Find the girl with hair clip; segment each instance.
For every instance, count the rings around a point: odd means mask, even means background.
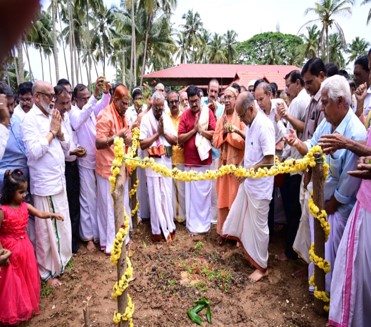
[[[4,265],[0,267],[0,325],[13,325],[29,319],[35,314],[39,314],[40,292],[40,278],[33,247],[26,232],[26,228],[29,214],[41,218],[46,219],[50,218],[54,219],[63,220],[63,215],[38,210],[24,201],[27,193],[27,181],[21,170],[17,169],[12,171],[9,170],[5,172],[3,188],[1,193],[0,202],[0,255],[4,252],[8,254],[11,253]]]

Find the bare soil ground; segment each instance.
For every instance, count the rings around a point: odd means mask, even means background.
[[[153,243],[150,239],[150,226],[142,223],[132,234],[128,253],[133,263],[135,280],[130,284],[130,290],[135,306],[134,325],[146,327],[195,326],[187,316],[187,310],[193,307],[195,301],[204,296],[211,301],[212,326],[326,326],[326,318],[318,316],[314,309],[313,296],[309,294],[306,277],[294,278],[290,275],[305,265],[301,262],[288,261],[282,262],[275,259],[275,255],[283,251],[283,230],[275,235],[270,243],[269,276],[254,284],[249,283],[247,277],[253,270],[242,254],[242,250],[229,242],[220,247],[217,243],[215,225],[207,235],[190,236],[183,225],[177,224],[176,240],[172,243]],[[83,309],[85,302],[89,301],[90,326],[95,327],[99,326],[103,327],[115,326],[111,320],[117,303],[111,298],[111,292],[116,276],[116,269],[102,252],[88,253],[82,244],[81,249],[61,279],[63,286],[53,290],[43,287],[40,315],[33,318],[26,326],[45,326],[49,327],[84,326]],[[200,312],[204,326],[208,326],[204,312]]]

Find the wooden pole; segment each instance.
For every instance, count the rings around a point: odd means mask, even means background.
[[[313,169],[313,200],[316,205],[320,211],[324,209],[324,179],[323,162],[323,158],[321,153],[315,153],[314,156],[317,165]],[[319,220],[314,218],[314,251],[316,255],[322,258],[325,258],[325,234],[323,229],[320,224]],[[314,281],[318,291],[325,291],[325,272],[314,264]],[[314,299],[315,309],[320,315],[325,315],[324,305],[328,304],[316,298]]]
[[[132,172],[131,177],[131,190],[135,184],[137,180],[137,169],[136,169]],[[130,204],[132,211],[136,207],[137,201],[137,191],[136,194],[134,194],[130,200]],[[133,230],[136,230],[138,221],[138,210],[134,215],[132,218],[132,224]],[[138,192],[138,189],[137,190]]]
[[[123,162],[121,167],[120,172],[117,176],[115,188],[112,194],[114,205],[115,228],[116,234],[124,222],[124,187],[126,179],[126,172],[125,163]],[[119,281],[124,273],[126,269],[126,249],[125,240],[124,240],[121,251],[121,254],[117,266],[117,280]],[[122,295],[118,297],[118,312],[122,314],[124,313],[127,306],[127,299],[128,289],[126,289]],[[117,325],[120,327],[128,327],[128,321],[122,321]]]

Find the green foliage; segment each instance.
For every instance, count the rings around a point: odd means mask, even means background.
[[[47,282],[42,282],[41,285],[41,295],[40,293],[41,298],[45,298],[54,293],[54,288],[50,287],[45,283]]]
[[[254,36],[248,40],[242,42],[237,45],[238,62],[242,64],[267,64],[271,65],[276,64],[287,64],[302,65],[303,60],[303,56],[298,49],[303,46],[303,40],[297,36],[289,34],[284,34],[280,32],[265,32]]]

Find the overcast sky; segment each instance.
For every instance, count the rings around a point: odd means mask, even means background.
[[[191,9],[195,12],[199,13],[205,28],[212,33],[224,34],[228,30],[235,30],[238,35],[238,41],[244,41],[259,33],[278,30],[283,33],[297,34],[301,26],[308,21],[317,17],[313,14],[304,15],[306,8],[314,7],[314,0],[234,0],[178,0],[178,5],[171,20],[175,28],[180,29],[180,25],[185,22],[181,16]],[[346,40],[349,43],[357,36],[364,38],[371,44],[371,22],[367,27],[366,22],[370,5],[360,6],[361,0],[356,0],[356,4],[352,9],[352,15],[338,16],[335,18],[341,26],[344,32]],[[106,5],[114,4],[119,6],[121,0],[104,0]],[[114,79],[114,70],[110,68],[107,74],[107,78]],[[41,78],[41,70],[35,70],[35,78]],[[62,72],[64,68],[62,59],[60,60]],[[36,54],[34,60],[41,61]],[[305,33],[307,29],[303,28],[301,32]],[[42,0],[43,3],[48,3],[48,0]],[[48,71],[45,76],[49,76]]]

